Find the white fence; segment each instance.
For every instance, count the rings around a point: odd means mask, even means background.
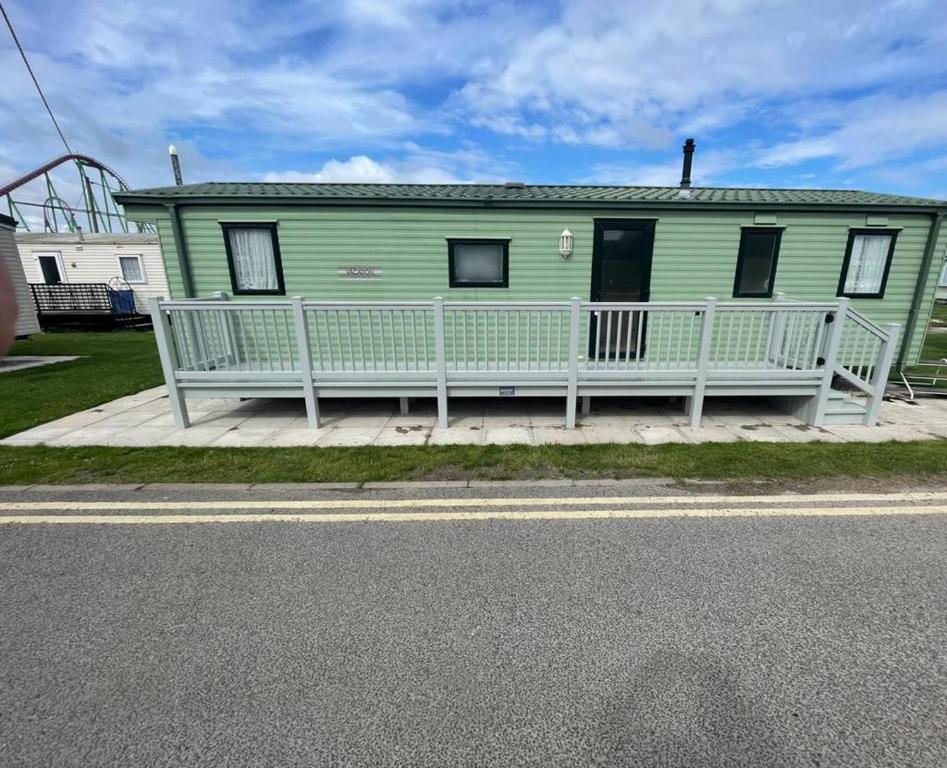
[[[319,425],[318,400],[325,397],[437,397],[439,426],[446,427],[448,396],[565,396],[567,427],[575,426],[577,397],[626,395],[664,395],[685,397],[692,427],[699,425],[705,395],[762,395],[806,399],[810,423],[822,424],[834,376],[867,394],[866,423],[874,423],[894,351],[898,326],[881,328],[848,308],[846,298],[828,304],[778,300],[771,303],[718,303],[713,297],[701,302],[602,303],[580,301],[536,303],[446,302],[439,298],[426,302],[313,302],[301,300],[230,301],[222,294],[211,300],[153,300],[152,309],[160,355],[177,424],[187,426],[186,398],[208,397],[305,397],[310,426]]]

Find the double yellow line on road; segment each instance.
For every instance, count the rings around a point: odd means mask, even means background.
[[[435,522],[509,520],[513,521],[689,518],[806,517],[936,515],[947,514],[947,493],[926,492],[901,494],[820,494],[736,496],[718,495],[655,497],[616,497],[396,499],[230,500],[192,501],[68,501],[0,502],[0,524],[131,525],[271,522],[341,523],[354,522]],[[358,512],[330,512],[318,510],[352,510]]]

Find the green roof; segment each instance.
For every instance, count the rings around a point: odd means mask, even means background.
[[[270,201],[395,204],[551,206],[578,205],[638,206],[699,205],[730,207],[745,206],[803,207],[947,208],[947,201],[853,190],[739,188],[694,187],[684,193],[677,187],[486,184],[377,184],[271,183],[209,182],[205,183],[124,191],[114,195],[120,203],[143,204],[160,202],[195,201],[207,202]]]

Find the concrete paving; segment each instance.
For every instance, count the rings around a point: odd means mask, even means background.
[[[875,442],[947,438],[947,398],[928,398],[912,403],[893,399],[883,404],[878,427],[848,426],[811,427],[757,399],[710,398],[706,401],[702,428],[690,430],[680,402],[666,398],[636,399],[600,398],[593,401],[591,413],[580,418],[576,430],[565,430],[562,399],[451,399],[449,429],[437,429],[434,401],[413,400],[409,415],[399,415],[397,400],[324,400],[320,403],[323,425],[319,430],[308,429],[302,400],[255,399],[245,400],[213,399],[189,402],[192,426],[185,430],[175,428],[164,387],[157,387],[29,429],[0,441],[5,445],[104,446],[286,447],[293,446],[390,446],[468,444],[578,445],[600,443],[642,443],[648,445],[668,443],[751,442]]]
[[[582,486],[566,484],[347,489],[175,486],[0,491],[0,505],[91,503],[64,524],[0,524],[0,764],[11,767],[44,765],[477,766],[586,766],[940,768],[947,763],[947,607],[947,514],[930,514],[903,493],[877,495],[868,514],[846,514],[862,497],[729,497],[727,503],[775,517],[661,517],[680,500],[718,512],[715,487],[696,492],[660,480]],[[135,514],[144,520],[163,511],[134,505],[218,501],[223,519],[255,501],[263,513],[277,512],[290,499],[356,503],[338,515],[431,501],[449,517],[432,522],[239,522],[103,525],[80,521],[86,514]],[[459,498],[469,503],[500,499],[541,510],[582,509],[575,496],[594,496],[612,510],[654,510],[644,519],[501,520],[473,521],[450,517]],[[911,512],[888,515],[885,508],[909,502]],[[825,516],[793,513],[802,505],[825,510]]]
[[[10,356],[4,357],[0,356],[0,374],[71,361],[79,359],[79,356]]]

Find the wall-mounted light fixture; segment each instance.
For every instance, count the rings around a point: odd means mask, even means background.
[[[567,259],[573,255],[574,239],[572,234],[569,229],[564,229],[560,235],[559,240],[559,252],[562,258]]]

